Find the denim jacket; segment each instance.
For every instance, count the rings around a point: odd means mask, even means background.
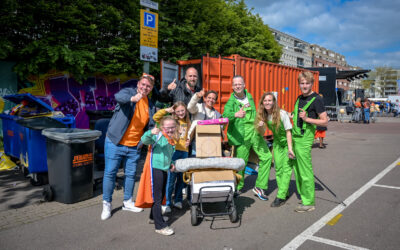
[[[114,113],[110,121],[107,132],[107,137],[116,145],[118,145],[126,131],[134,114],[136,103],[130,101],[131,97],[137,95],[137,88],[122,88],[119,92],[115,94],[115,100],[117,101],[117,105],[115,106]],[[143,132],[149,129],[152,129],[155,125],[153,118],[155,111],[155,107],[149,97],[148,101],[149,105],[149,121],[145,128]]]

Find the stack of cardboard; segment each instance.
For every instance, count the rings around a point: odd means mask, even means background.
[[[233,170],[205,170],[203,171],[198,171],[193,173],[191,179],[193,200],[196,201],[198,197],[201,187],[202,189],[202,195],[207,196],[207,202],[214,202],[223,200],[227,198],[226,194],[232,189],[234,192],[236,184],[236,177]],[[196,125],[196,157],[222,157],[221,136],[221,125]]]
[[[221,142],[221,129],[220,125],[196,125],[196,157],[222,157]]]

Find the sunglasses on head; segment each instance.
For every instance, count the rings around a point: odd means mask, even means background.
[[[143,73],[142,76],[143,77],[151,79],[153,82],[154,80],[154,76],[151,75],[146,73]]]

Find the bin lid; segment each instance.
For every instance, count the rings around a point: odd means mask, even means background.
[[[84,129],[74,128],[47,128],[42,131],[42,135],[46,136],[47,138],[51,139],[65,143],[84,143],[97,140],[102,134],[102,132],[97,130]]]
[[[21,103],[24,99],[26,101],[29,103],[34,103],[38,104],[42,108],[49,111],[54,111],[54,109],[49,105],[33,95],[29,93],[22,93],[24,94],[19,94],[7,95],[3,96],[3,98],[17,104]]]
[[[65,124],[60,121],[57,120],[49,117],[34,117],[36,118],[31,118],[21,119],[17,120],[17,123],[23,126],[31,129],[40,130],[48,128],[65,128],[66,126]]]

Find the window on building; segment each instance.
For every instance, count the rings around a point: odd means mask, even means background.
[[[298,56],[297,61],[297,66],[305,67],[304,66],[304,59],[303,58],[299,58]]]

